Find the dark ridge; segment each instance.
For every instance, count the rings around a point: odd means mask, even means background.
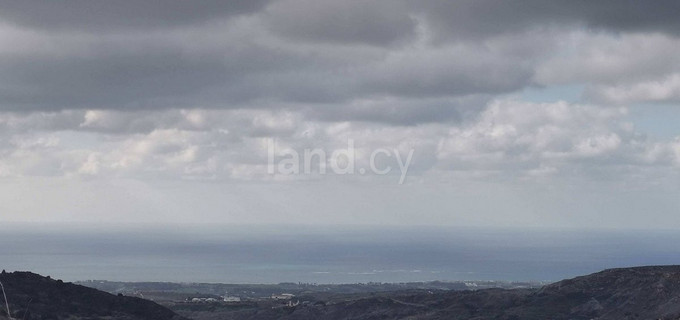
[[[420,320],[488,320],[494,319],[503,320],[587,320],[680,319],[680,266],[651,266],[643,267],[611,269],[554,283],[539,289],[485,289],[473,291],[398,292],[377,297],[365,297],[347,301],[320,303],[292,308],[266,309],[253,310],[248,312],[241,311],[223,315],[230,319],[267,319],[310,320],[315,319],[338,320],[399,319]]]
[[[193,319],[253,319],[310,320],[314,319],[335,320],[351,320],[387,319],[432,320],[444,319],[457,320],[484,320],[488,319],[509,320],[587,320],[680,319],[680,266],[652,266],[646,267],[611,269],[588,275],[560,281],[537,289],[490,289],[459,291],[438,291],[418,290],[367,294],[353,298],[321,301],[289,307],[258,306],[251,303],[241,308],[225,309],[224,313],[193,313],[200,316]],[[89,288],[59,281],[27,272],[1,273],[0,278],[7,292],[13,319],[128,319],[175,320],[186,319],[155,303],[137,298],[113,295]]]
[[[87,319],[140,320],[180,320],[184,319],[170,310],[151,301],[133,297],[117,296],[94,289],[45,277],[29,272],[16,272],[8,273],[3,270],[0,274],[0,280],[4,286],[12,317],[16,319],[36,320]],[[0,319],[5,319],[7,315],[4,298],[0,297]]]

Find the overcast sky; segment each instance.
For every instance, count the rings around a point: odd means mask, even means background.
[[[0,217],[2,221],[119,224],[153,223],[242,224],[360,224],[658,228],[680,228],[680,1],[583,1],[397,0],[328,1],[312,0],[174,1],[0,1],[0,6]],[[357,165],[365,167],[374,149],[414,151],[406,182],[399,184],[399,175],[268,174],[268,139],[282,149],[318,148],[329,152],[346,147],[348,139],[355,141]]]

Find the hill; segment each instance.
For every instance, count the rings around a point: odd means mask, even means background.
[[[19,272],[7,273],[3,271],[0,275],[0,281],[4,285],[10,310],[13,318],[32,320],[52,319],[56,320],[67,319],[76,320],[83,319],[140,320],[179,320],[184,319],[168,309],[153,302],[139,298],[114,295],[94,289],[45,277],[29,272]],[[1,304],[0,311],[0,320],[6,315],[4,300],[0,295]]]
[[[488,289],[472,291],[427,291],[392,293],[334,302],[319,302],[287,308],[262,308],[255,310],[240,310],[229,315],[229,319],[273,319],[306,320],[317,319],[340,320],[396,319],[425,320],[450,319],[483,320],[488,319],[521,320],[585,320],[590,319],[609,320],[644,319],[680,319],[680,266],[654,266],[608,270],[551,284],[539,289]]]
[[[680,319],[680,266],[652,266],[632,268],[611,269],[589,275],[561,281],[536,289],[491,289],[456,291],[440,290],[415,290],[392,292],[378,292],[347,295],[335,295],[330,299],[326,296],[299,296],[301,304],[277,305],[273,302],[246,301],[240,304],[178,304],[174,306],[177,311],[196,320],[207,319],[242,319],[257,320],[262,319],[305,320],[317,319],[336,320],[401,319],[419,320],[457,319],[474,320],[496,319],[501,320],[587,320]],[[177,320],[184,319],[172,311],[153,302],[137,298],[110,294],[94,289],[59,281],[27,272],[3,273],[0,279],[5,286],[13,317],[19,319],[72,319]]]

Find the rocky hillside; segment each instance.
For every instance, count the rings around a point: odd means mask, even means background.
[[[39,320],[46,319],[55,320],[68,319],[72,320],[83,319],[140,320],[179,320],[183,319],[170,310],[153,302],[134,297],[118,296],[82,286],[55,280],[28,272],[19,272],[7,273],[3,271],[0,275],[0,281],[4,285],[12,317],[16,319]],[[5,302],[0,295],[1,306],[0,311],[0,319],[6,318]]]
[[[680,266],[658,266],[607,270],[597,273],[555,283],[539,289],[514,290],[488,289],[475,291],[433,292],[428,291],[396,293],[329,303],[318,302],[289,308],[245,310],[223,315],[230,319],[326,319],[330,320],[393,319],[451,319],[482,320],[486,319],[565,320],[609,319],[614,320],[637,319],[680,319]]]
[[[524,309],[537,311],[551,306],[555,307],[560,306],[559,311],[575,319],[680,319],[680,266],[653,266],[633,268],[612,269],[548,285],[529,297],[528,304]]]

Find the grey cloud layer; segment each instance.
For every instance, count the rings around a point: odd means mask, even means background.
[[[669,16],[678,9],[675,2],[655,2],[640,10],[641,2],[533,1],[512,4],[498,1],[338,1],[282,0],[191,3],[79,1],[42,5],[32,1],[2,3],[0,14],[0,146],[4,174],[170,175],[205,178],[263,176],[262,140],[273,136],[289,147],[343,148],[347,138],[364,139],[365,148],[419,146],[414,172],[468,172],[476,174],[517,170],[526,176],[542,176],[606,164],[636,167],[675,167],[678,159],[675,142],[651,142],[628,126],[615,105],[640,102],[664,102],[680,100],[680,64],[674,49],[680,48],[676,21]],[[549,86],[567,84],[583,85],[584,100],[602,105],[540,104],[518,101],[506,96],[532,86]]]
[[[268,0],[245,0],[223,1],[218,0],[178,1],[166,1],[144,0],[138,1],[74,0],[54,2],[34,1],[35,0],[20,1],[2,0],[0,4],[0,17],[5,21],[32,28],[51,30],[58,29],[86,32],[144,31],[150,28],[167,28],[202,23],[208,20],[255,12],[261,10]]]
[[[654,104],[680,102],[680,14],[678,1],[498,0],[354,0],[120,1],[94,0],[60,1],[0,1],[0,208],[4,220],[62,221],[160,221],[220,223],[358,223],[515,225],[665,227],[680,225],[677,216],[680,167],[680,139],[672,121],[679,113],[654,109]],[[347,148],[348,139],[355,140],[357,168],[368,168],[371,152],[380,148],[414,154],[405,185],[398,185],[399,176],[385,175],[270,175],[267,169],[269,139],[275,139],[278,150],[322,149],[328,153]]]
[[[326,1],[280,0],[276,1],[207,1],[187,3],[183,1],[153,2],[70,1],[46,4],[32,1],[2,2],[0,13],[0,109],[15,111],[85,109],[137,110],[143,109],[194,108],[236,109],[241,108],[287,108],[309,111],[307,116],[329,120],[359,120],[411,124],[434,121],[447,121],[460,119],[460,102],[518,91],[529,86],[565,82],[580,83],[598,78],[578,75],[579,71],[598,70],[587,63],[578,64],[576,54],[568,71],[560,69],[570,57],[556,56],[557,48],[580,46],[599,47],[588,38],[573,44],[563,40],[581,32],[578,26],[621,32],[661,32],[671,47],[678,46],[673,37],[678,32],[677,3],[673,1],[646,3],[639,2],[535,1],[516,3],[497,1]],[[671,77],[679,68],[674,64],[640,81]],[[640,59],[626,59],[624,52],[622,65],[631,64],[631,70],[640,69]],[[609,88],[595,87],[589,96],[602,97]],[[422,115],[414,109],[420,98],[424,106]],[[616,81],[607,85],[623,85]]]
[[[582,0],[570,1],[554,0],[544,1],[540,0],[518,1],[486,0],[461,0],[457,1],[434,0],[430,1],[409,1],[413,6],[428,16],[443,38],[476,38],[516,32],[536,28],[544,28],[564,25],[569,26],[597,28],[615,32],[660,32],[676,35],[680,33],[680,23],[676,18],[680,11],[680,5],[677,1],[669,0],[651,2],[645,1],[619,1],[615,0],[595,1]]]
[[[298,45],[273,37],[260,27],[260,21],[254,17],[239,21],[220,23],[196,29],[180,30],[166,34],[83,35],[27,33],[19,34],[24,46],[14,49],[8,46],[0,63],[2,91],[1,105],[4,110],[54,110],[76,108],[126,109],[146,109],[182,107],[236,108],[246,106],[281,103],[315,104],[338,103],[380,96],[425,97],[457,96],[506,92],[518,89],[529,81],[532,72],[525,60],[532,58],[513,55],[512,48],[494,42],[486,47],[459,45],[435,48],[425,45],[395,50],[358,46],[340,47],[329,45]],[[17,38],[10,34],[17,31],[11,28],[4,40],[8,45]]]
[[[680,13],[680,4],[672,0],[664,0],[651,2],[634,0],[624,2],[616,0],[595,1],[581,0],[570,1],[552,0],[533,0],[517,2],[493,0],[426,0],[422,1],[400,0],[395,1],[375,0],[366,1],[254,0],[219,1],[215,0],[183,1],[164,1],[144,0],[136,1],[74,0],[46,3],[42,1],[4,1],[0,2],[2,19],[18,25],[47,30],[61,29],[91,32],[101,32],[111,30],[143,30],[147,28],[164,28],[200,24],[210,20],[238,15],[265,12],[276,31],[298,38],[305,38],[315,41],[363,42],[373,44],[387,44],[412,34],[417,27],[414,18],[418,15],[424,15],[428,23],[448,28],[444,33],[465,35],[471,37],[512,32],[528,28],[562,24],[577,24],[616,31],[652,31],[676,34],[680,31],[680,23],[677,18]]]

